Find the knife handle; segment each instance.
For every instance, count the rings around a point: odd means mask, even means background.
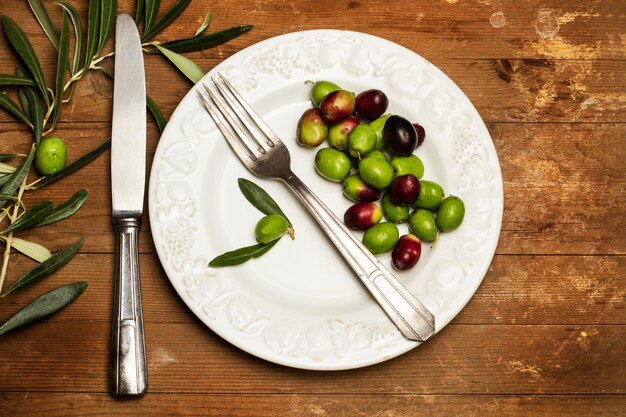
[[[110,392],[115,397],[142,396],[147,390],[147,370],[143,327],[138,250],[138,232],[141,220],[137,218],[115,218],[114,223],[116,235],[115,293],[112,330],[110,368]]]

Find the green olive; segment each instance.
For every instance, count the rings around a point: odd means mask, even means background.
[[[383,151],[377,150],[375,149],[368,153],[366,157],[369,158],[371,157],[376,158],[389,162],[389,158],[387,156]]]
[[[376,136],[372,128],[369,125],[361,124],[355,127],[348,135],[348,150],[350,155],[355,158],[361,159],[371,151],[373,150],[376,142]]]
[[[338,85],[331,82],[321,80],[323,81],[317,81],[313,86],[310,94],[312,103],[317,107],[328,94],[334,91],[342,89]]]
[[[465,212],[465,207],[463,202],[459,197],[453,196],[449,196],[444,199],[439,208],[437,214],[436,223],[439,230],[446,232],[451,231],[459,227],[463,220]]]
[[[344,153],[338,150],[331,148],[323,148],[318,151],[315,158],[315,169],[321,176],[331,181],[340,182],[349,174],[352,164],[349,157]]]
[[[426,180],[422,180],[420,183],[421,184],[420,193],[418,198],[414,204],[417,208],[421,208],[426,209],[432,211],[437,211],[443,200],[444,196],[444,191],[442,187],[438,184],[434,182]]]
[[[420,239],[428,242],[436,240],[438,235],[438,230],[435,218],[430,211],[423,209],[418,209],[412,213],[409,218],[409,227],[412,233],[416,235]]]
[[[255,229],[256,238],[259,243],[266,244],[278,239],[290,231],[290,224],[281,214],[271,214],[264,217],[257,222]]]
[[[383,213],[386,219],[390,222],[397,224],[403,223],[407,221],[409,217],[409,207],[405,205],[395,205],[391,200],[389,193],[385,193],[382,199],[382,205]]]
[[[364,182],[371,186],[379,189],[383,189],[388,187],[393,179],[394,173],[393,169],[387,160],[371,156],[364,159],[359,163],[359,173]]]
[[[381,222],[371,227],[364,233],[362,242],[367,249],[374,255],[391,251],[395,245],[399,238],[399,232],[395,224],[387,222]]]
[[[383,129],[386,121],[392,114],[384,114],[377,119],[373,121],[369,124],[375,132],[376,136],[376,143],[374,149],[383,151],[382,150],[386,149],[386,145],[385,141],[383,137]]]
[[[408,174],[411,174],[420,179],[423,177],[424,171],[424,166],[421,160],[415,155],[410,155],[408,156],[394,156],[391,160],[391,164],[396,172],[395,176],[397,177]]]

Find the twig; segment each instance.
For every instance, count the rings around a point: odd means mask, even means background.
[[[13,235],[13,232],[11,232],[6,236],[5,241],[6,246],[4,252],[2,268],[0,272],[0,292],[1,294],[3,285],[6,275],[11,251],[11,247]],[[20,186],[17,197],[17,201],[14,205],[13,215],[9,217],[11,223],[13,223],[17,218],[20,206],[21,199],[27,182],[27,175],[26,175]]]

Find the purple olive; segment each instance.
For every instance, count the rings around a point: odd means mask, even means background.
[[[414,203],[419,197],[421,186],[420,182],[417,177],[411,174],[406,174],[396,178],[391,182],[390,189],[390,198],[393,203],[397,205],[408,204]]]
[[[411,233],[400,237],[392,252],[392,264],[396,270],[406,270],[415,266],[421,255],[421,240]]]
[[[417,136],[417,147],[421,146],[424,141],[425,137],[425,129],[418,123],[413,123],[413,127],[415,128]]]
[[[392,115],[386,120],[383,130],[383,136],[389,150],[395,155],[408,156],[412,154],[416,147],[418,140],[416,131],[412,124],[406,119],[400,116]]]
[[[387,109],[389,101],[385,93],[377,89],[371,89],[362,92],[356,96],[356,113],[359,118],[368,121],[372,121],[380,117]]]
[[[328,94],[321,102],[319,108],[325,121],[329,124],[334,124],[339,122],[352,114],[355,108],[355,97],[354,93],[344,90],[337,90]]]
[[[369,202],[365,203],[358,203],[348,208],[344,215],[344,222],[350,229],[357,230],[366,230],[378,223],[379,223],[382,218],[382,211],[376,204]]]

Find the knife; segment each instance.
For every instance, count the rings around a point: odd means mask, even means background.
[[[147,388],[147,374],[141,300],[138,248],[138,234],[144,202],[146,144],[146,101],[143,56],[140,37],[133,19],[124,13],[117,16],[116,27],[113,112],[112,127],[111,160],[112,213],[116,239],[115,292],[111,341],[110,390],[114,397],[138,396],[145,393]]]

